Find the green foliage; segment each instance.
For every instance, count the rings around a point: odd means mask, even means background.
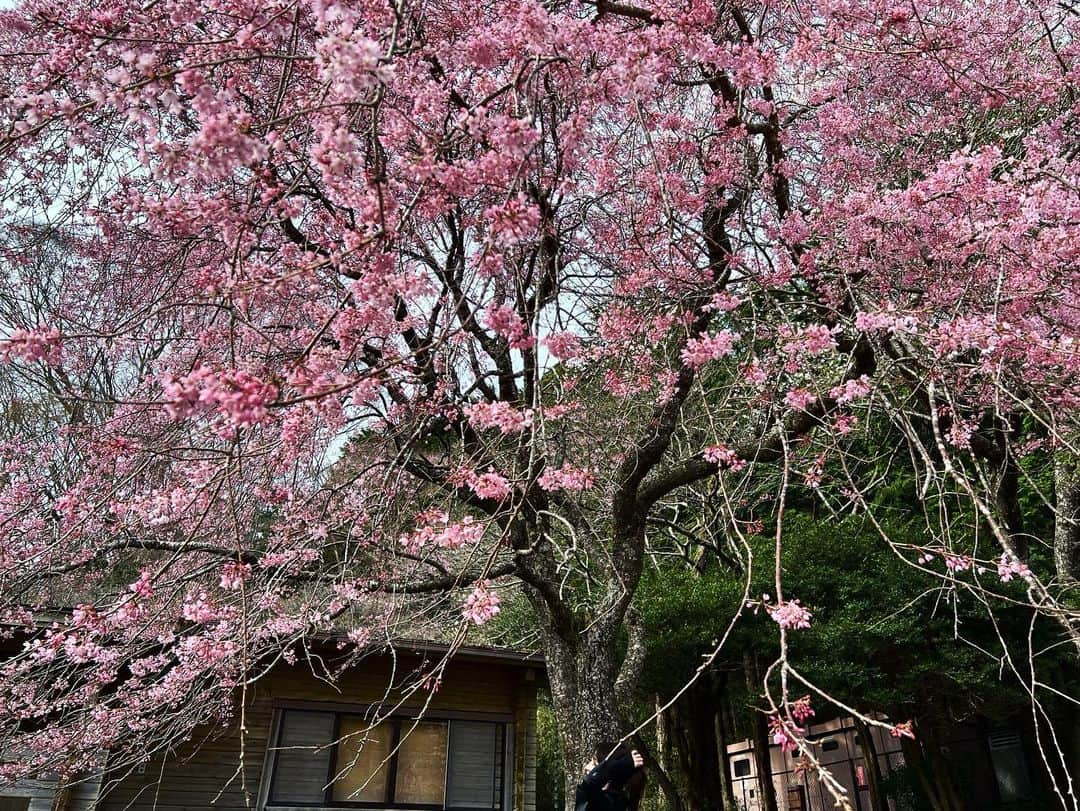
[[[537,811],[561,811],[564,807],[564,772],[562,767],[556,720],[549,696],[546,692],[542,692],[538,703],[537,720]]]
[[[869,524],[857,518],[828,522],[813,521],[796,514],[788,518],[782,555],[786,598],[798,598],[815,613],[812,629],[792,634],[792,660],[807,677],[860,709],[884,711],[898,718],[922,714],[931,704],[957,718],[977,712],[1004,717],[1018,709],[1021,696],[1012,681],[999,678],[998,662],[983,652],[1001,649],[985,606],[968,591],[926,575],[900,559]],[[1003,630],[1020,644],[1030,612],[998,600],[989,603]],[[924,543],[915,525],[889,525],[889,536],[902,543]]]
[[[955,719],[979,713],[996,719],[1009,716],[1024,706],[1025,698],[1008,672],[1002,674],[998,658],[1006,650],[1023,655],[1031,610],[989,597],[985,604],[970,590],[921,572],[899,558],[868,522],[856,516],[824,522],[796,512],[787,514],[781,560],[785,599],[798,598],[814,615],[812,629],[790,633],[791,661],[800,672],[834,696],[865,711],[883,711],[902,719],[932,711]],[[744,575],[715,566],[695,577],[682,565],[649,570],[639,591],[638,608],[651,631],[649,664],[643,691],[673,691],[690,675],[723,632],[741,602]],[[743,650],[756,651],[767,662],[775,656],[779,635],[777,625],[760,609],[746,611],[718,665],[735,669]],[[759,537],[751,541],[755,557],[749,598],[775,597],[773,538]],[[885,528],[897,543],[926,543],[916,523],[893,522]],[[999,584],[995,572],[986,572],[983,579],[992,588],[1015,598],[1023,596],[1022,583]],[[1049,644],[1053,629],[1039,625],[1036,631]],[[973,584],[971,573],[961,573],[960,579]]]

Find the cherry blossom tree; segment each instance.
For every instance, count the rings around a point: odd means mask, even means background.
[[[1078,327],[1077,9],[1066,3],[844,0],[455,2],[451,0],[149,0],[28,0],[0,14],[3,389],[7,401],[0,484],[0,589],[4,622],[29,643],[0,668],[0,738],[25,753],[9,776],[92,768],[102,750],[124,765],[232,710],[236,693],[307,638],[334,630],[358,649],[429,617],[464,631],[493,617],[511,585],[536,609],[569,773],[594,743],[625,731],[619,711],[646,654],[633,603],[652,529],[688,489],[707,487],[723,506],[715,516],[735,546],[765,518],[782,545],[784,505],[793,483],[813,487],[832,511],[867,510],[875,480],[849,444],[872,419],[889,421],[906,439],[934,543],[918,549],[881,537],[930,580],[976,595],[1014,579],[1063,641],[1080,650],[1080,525]],[[804,686],[784,640],[813,626],[813,609],[785,590],[778,566],[774,594],[746,596],[781,626],[781,645],[768,682],[775,734],[798,750]],[[1025,509],[1054,511],[1052,539],[1028,532]],[[776,483],[769,504],[747,503],[743,495],[763,481]],[[1022,680],[1029,651],[1016,651],[1010,666]]]

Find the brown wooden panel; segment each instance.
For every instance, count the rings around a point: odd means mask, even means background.
[[[444,804],[445,795],[448,723],[425,722],[414,725],[402,723],[402,737],[399,750],[395,792],[395,801],[401,803]]]
[[[358,717],[346,717],[341,720],[339,752],[333,794],[335,800],[357,802],[382,802],[387,799],[388,777],[388,763],[393,745],[392,728],[387,723],[370,729],[368,721]]]

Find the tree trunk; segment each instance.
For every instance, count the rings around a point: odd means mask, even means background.
[[[544,645],[553,709],[559,732],[565,778],[567,811],[573,811],[575,789],[583,774],[583,767],[593,756],[593,749],[601,744],[620,740],[623,732],[614,686],[619,667],[615,636],[601,626],[595,626],[590,632],[571,638],[545,630]]]
[[[964,811],[964,807],[957,792],[951,776],[951,770],[944,758],[937,743],[936,737],[927,724],[917,727],[918,740],[900,739],[905,762],[915,775],[922,790],[933,811]]]
[[[721,779],[722,801],[724,810],[736,808],[728,747],[727,722],[728,712],[726,708],[728,704],[727,693],[728,673],[721,671],[718,675],[717,687],[718,697],[715,719],[715,733],[719,755],[719,768]]]
[[[858,742],[863,755],[864,766],[866,771],[870,797],[870,805],[873,811],[889,811],[888,802],[882,791],[882,776],[875,745],[869,726],[859,719],[855,719]]]
[[[1064,582],[1074,582],[1080,579],[1080,461],[1072,454],[1062,450],[1054,454],[1055,505],[1056,511],[1054,530],[1054,562],[1057,576]]]
[[[761,679],[757,663],[756,655],[744,650],[743,661],[749,699],[751,703],[753,738],[753,751],[755,760],[761,811],[778,811],[777,799],[772,777],[770,745],[767,716],[764,710],[754,699],[761,689]]]
[[[672,708],[673,724],[673,736],[678,742],[677,751],[679,768],[682,773],[686,807],[692,811],[715,811],[718,799],[723,796],[722,778],[720,772],[720,756],[717,744],[715,722],[718,709],[712,673],[704,673],[676,706]]]
[[[656,716],[656,759],[660,768],[667,772],[670,768],[670,712],[662,709],[663,703],[659,694],[654,694],[654,709]]]
[[[640,734],[635,734],[633,741],[645,759],[645,767],[648,771],[649,777],[655,779],[663,793],[667,811],[687,811],[686,805],[678,788],[669,775],[646,750],[647,748],[641,738]]]
[[[71,789],[67,778],[63,777],[59,777],[50,806],[50,811],[68,811],[71,803]]]

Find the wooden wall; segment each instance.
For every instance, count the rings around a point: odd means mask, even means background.
[[[0,787],[0,810],[5,807],[4,801],[10,798],[29,799],[28,811],[52,811],[57,793],[57,783],[52,780],[21,780],[17,785]],[[65,811],[88,811],[96,807],[99,790],[99,777],[93,777],[82,781],[75,782],[61,789],[61,808]],[[9,807],[21,807],[21,803],[12,802]]]
[[[320,702],[336,709],[379,702],[388,707],[404,698],[398,690],[385,694],[392,677],[400,685],[421,662],[417,658],[401,656],[393,663],[388,657],[370,658],[337,679],[335,687],[312,676],[309,664],[280,665],[249,689],[243,715],[238,712],[225,727],[201,730],[196,739],[177,748],[166,757],[158,757],[147,763],[143,772],[122,778],[106,774],[96,808],[106,811],[139,811],[146,808],[161,811],[202,811],[206,809],[258,809],[264,768],[275,708],[295,702]],[[427,712],[476,712],[510,716],[514,722],[513,811],[535,811],[536,713],[536,673],[529,668],[493,661],[455,661],[450,662],[439,690],[433,694],[422,691],[405,699],[401,710],[416,712],[430,696]]]

